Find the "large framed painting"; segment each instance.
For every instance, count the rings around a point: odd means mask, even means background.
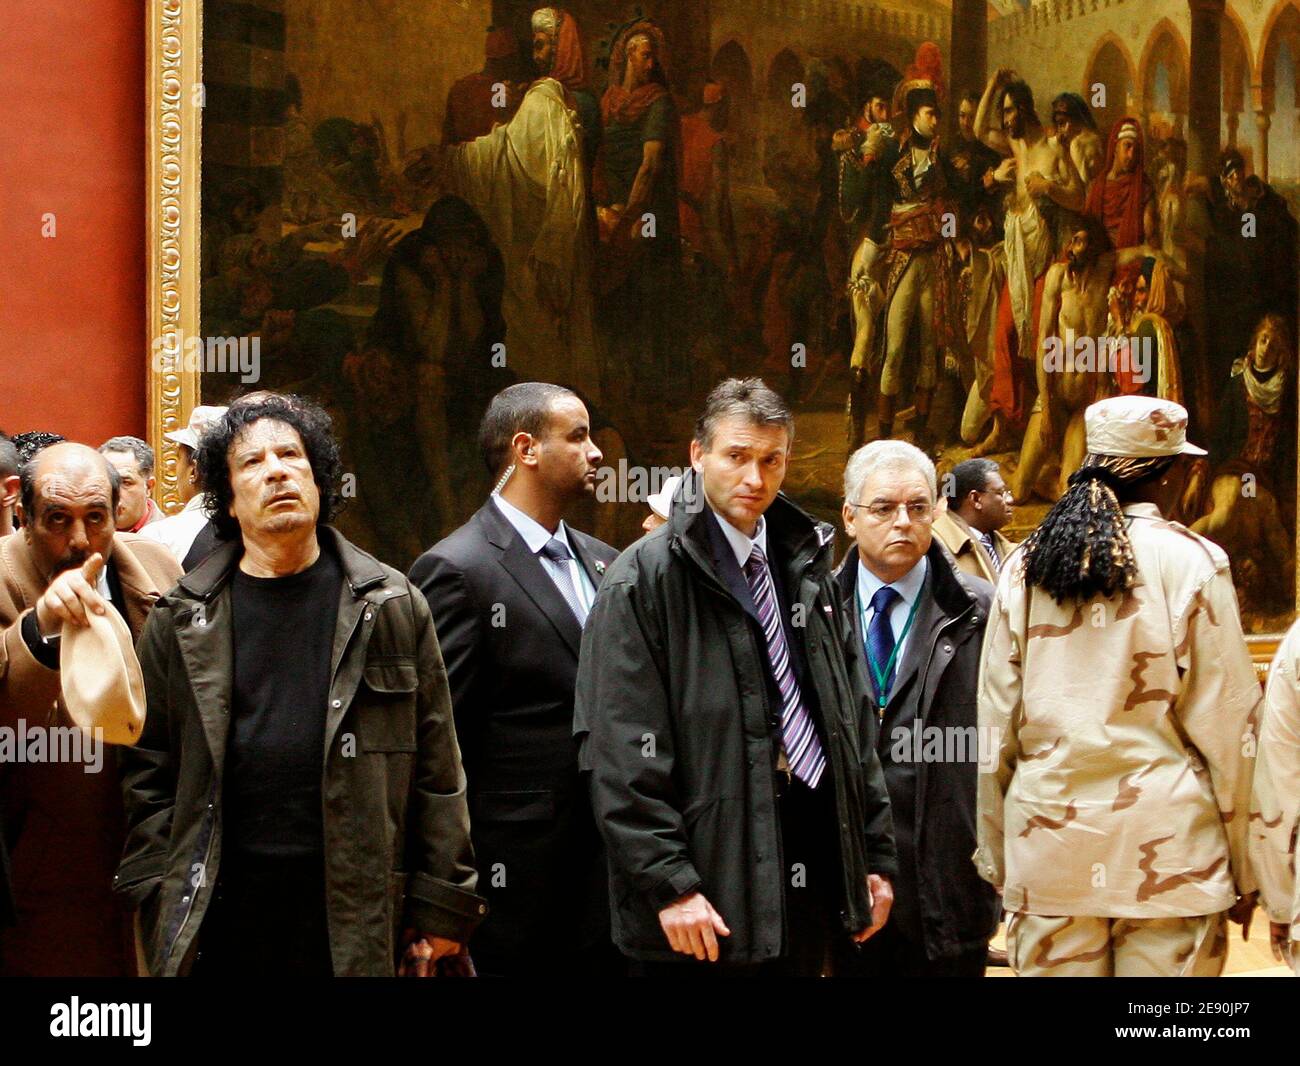
[[[1296,613],[1296,328],[1300,3],[1274,0],[571,0],[561,8],[511,0],[150,0],[151,433],[162,454],[161,500],[175,507],[175,457],[161,437],[198,402],[221,403],[250,388],[297,391],[334,415],[350,477],[342,527],[351,538],[399,568],[470,515],[491,487],[476,451],[476,427],[489,396],[516,380],[539,379],[566,384],[585,398],[605,461],[596,496],[575,522],[620,546],[639,536],[647,496],[686,464],[694,411],[721,377],[759,375],[791,401],[799,427],[786,490],[810,511],[837,524],[844,460],[857,444],[888,434],[919,443],[945,472],[972,455],[995,458],[1017,497],[1012,535],[1023,535],[1042,517],[1082,459],[1082,411],[1091,400],[1128,391],[1165,396],[1189,408],[1192,436],[1208,449],[1174,517],[1228,549],[1248,631],[1262,660]]]

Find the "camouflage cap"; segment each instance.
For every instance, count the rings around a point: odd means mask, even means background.
[[[1157,457],[1184,454],[1200,456],[1208,452],[1186,440],[1188,414],[1185,408],[1173,401],[1137,395],[1108,398],[1094,403],[1086,409],[1085,416],[1087,450],[1090,454],[1140,458]]]

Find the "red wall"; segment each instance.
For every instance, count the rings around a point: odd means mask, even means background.
[[[45,428],[94,445],[117,433],[145,434],[147,358],[145,188],[145,0],[5,0],[5,34],[0,36],[0,428],[9,433]],[[56,236],[42,237],[42,215],[55,214]]]

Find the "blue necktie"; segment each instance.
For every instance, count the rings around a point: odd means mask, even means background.
[[[895,677],[897,664],[892,662],[884,681],[884,692],[880,690],[875,670],[870,668],[870,664],[874,662],[876,670],[884,668],[894,651],[896,643],[889,615],[892,606],[902,597],[892,586],[883,586],[873,595],[870,605],[874,613],[868,628],[867,645],[869,652],[869,673],[877,699],[887,698]]]

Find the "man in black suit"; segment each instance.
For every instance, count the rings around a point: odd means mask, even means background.
[[[526,381],[503,390],[490,403],[479,432],[483,457],[498,486],[490,498],[466,524],[420,556],[409,575],[428,597],[447,670],[468,788],[474,850],[490,912],[469,947],[480,972],[500,975],[601,973],[621,963],[610,941],[607,871],[573,737],[573,699],[582,629],[604,571],[618,553],[611,547],[566,525],[561,518],[569,504],[593,492],[601,453],[590,437],[588,411],[575,393],[555,385]]]

